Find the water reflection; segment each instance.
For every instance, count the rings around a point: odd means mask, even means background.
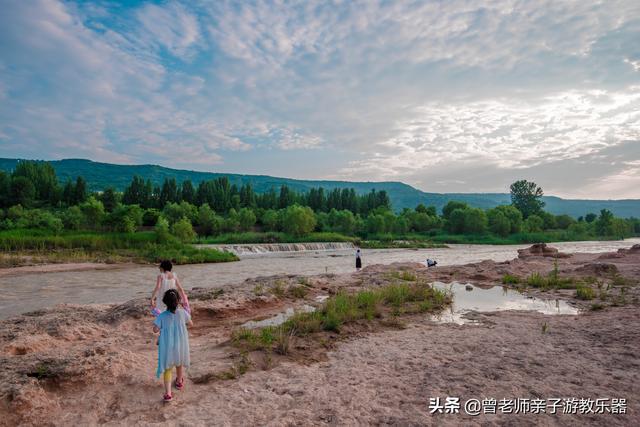
[[[439,289],[450,291],[453,295],[453,304],[440,315],[434,316],[434,320],[444,323],[453,323],[460,324],[474,322],[464,316],[471,312],[487,312],[511,310],[517,310],[534,311],[549,315],[560,314],[566,314],[573,315],[578,314],[578,309],[560,300],[544,300],[527,296],[515,290],[500,286],[495,286],[485,289],[473,285],[457,283],[447,284],[436,282],[433,286]],[[474,289],[470,292],[465,289],[470,285]]]

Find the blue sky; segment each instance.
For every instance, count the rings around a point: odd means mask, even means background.
[[[534,179],[550,194],[576,198],[640,198],[640,3],[636,1],[374,1],[169,1],[114,1],[0,0],[0,157],[51,159],[80,158],[127,164],[151,163],[198,170],[261,174],[310,179],[399,180],[429,192],[504,192],[515,178]]]

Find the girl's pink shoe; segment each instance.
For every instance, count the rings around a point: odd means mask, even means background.
[[[175,384],[176,389],[180,391],[184,389],[184,379],[183,377],[182,381],[178,382],[177,378]]]
[[[163,401],[165,402],[169,402],[172,401],[172,395],[168,394],[165,394],[163,397]]]

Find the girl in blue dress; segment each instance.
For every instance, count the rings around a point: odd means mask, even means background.
[[[158,351],[158,364],[156,373],[157,377],[163,376],[165,394],[163,398],[166,403],[172,400],[172,389],[171,385],[172,375],[172,369],[176,367],[176,377],[175,386],[177,390],[182,390],[184,386],[184,369],[190,367],[190,353],[187,326],[193,326],[190,314],[180,306],[180,295],[176,289],[170,289],[165,292],[162,301],[167,309],[156,317],[153,329],[155,333],[160,332]]]

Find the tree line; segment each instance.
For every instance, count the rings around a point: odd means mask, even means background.
[[[543,190],[534,183],[523,180],[511,184],[511,204],[484,210],[456,201],[447,202],[439,215],[435,207],[421,204],[414,209],[405,208],[401,213],[394,213],[387,192],[374,190],[365,194],[357,194],[353,188],[335,189],[313,188],[306,192],[297,192],[284,185],[277,189],[273,188],[263,193],[257,193],[250,184],[234,185],[225,177],[201,182],[196,186],[187,180],[180,183],[170,177],[158,186],[136,175],[122,193],[110,188],[94,193],[90,192],[83,176],[60,185],[52,166],[48,162],[20,161],[12,173],[0,172],[0,229],[25,228],[42,228],[58,231],[64,229],[74,230],[87,229],[132,232],[144,227],[154,227],[159,236],[174,235],[185,241],[192,240],[197,233],[204,236],[251,231],[277,231],[299,236],[314,232],[334,232],[366,238],[405,236],[412,233],[431,235],[447,233],[474,235],[491,234],[503,237],[519,233],[537,233],[552,230],[563,230],[576,236],[601,236],[624,237],[640,233],[640,221],[634,218],[626,219],[617,218],[606,209],[597,214],[591,213],[577,219],[564,215],[555,215],[544,211]]]

